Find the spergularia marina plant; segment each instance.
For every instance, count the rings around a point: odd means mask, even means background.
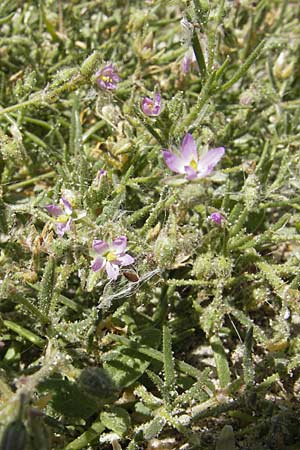
[[[187,180],[192,180],[204,178],[210,175],[216,165],[224,155],[225,151],[224,147],[221,147],[210,150],[205,154],[199,158],[195,141],[190,133],[187,133],[182,142],[181,149],[181,153],[179,156],[168,150],[163,150],[163,157],[165,162],[171,171],[185,176]]]
[[[299,357],[300,277],[300,208],[299,33],[300,1],[200,0],[126,0],[42,1],[39,11],[28,1],[0,0],[0,348],[0,450],[149,449],[255,450],[300,449],[300,361]]]
[[[134,258],[130,255],[126,253],[127,243],[127,236],[121,236],[113,240],[111,244],[105,241],[101,240],[94,240],[92,246],[97,255],[93,262],[91,267],[94,272],[97,272],[102,269],[105,269],[107,275],[110,279],[115,280],[118,278],[120,271],[120,267],[130,265],[134,263]]]

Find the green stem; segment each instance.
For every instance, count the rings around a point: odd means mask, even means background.
[[[178,134],[180,135],[188,129],[197,118],[208,100],[210,96],[211,89],[215,76],[215,72],[213,72],[208,78],[203,87],[198,100],[197,104],[192,108],[190,112],[183,121],[180,127],[179,126]]]
[[[247,71],[253,63],[255,59],[259,56],[262,50],[266,43],[266,41],[262,40],[257,46],[253,52],[249,56],[243,65],[236,72],[232,79],[230,80],[226,83],[220,88],[220,91],[223,92],[227,90],[237,82]]]
[[[50,172],[46,173],[26,180],[9,185],[7,188],[8,191],[14,191],[20,188],[28,186],[36,183],[45,179],[54,177],[56,174],[55,170]]]
[[[6,108],[0,109],[0,116],[5,114],[9,113],[25,108],[25,107],[33,105],[37,103],[37,99],[34,99],[10,106]]]

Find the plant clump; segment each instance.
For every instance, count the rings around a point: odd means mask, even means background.
[[[300,258],[299,45],[300,6],[296,1],[164,0],[109,0],[21,2],[17,0],[0,1],[0,446],[1,450],[51,450],[110,449],[295,450],[300,448],[299,389]]]

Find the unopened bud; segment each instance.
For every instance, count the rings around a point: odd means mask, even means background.
[[[175,260],[177,252],[177,241],[175,236],[171,237],[167,234],[166,230],[162,230],[159,235],[156,241],[154,248],[154,254],[156,259],[158,263],[161,268],[171,268]]]
[[[94,73],[99,65],[101,61],[100,55],[99,53],[95,51],[87,58],[85,60],[82,65],[80,69],[81,74],[86,77],[91,77]]]
[[[287,52],[282,51],[284,52],[281,52],[275,63],[273,71],[276,78],[279,79],[283,80],[288,78],[291,74],[293,70],[294,66],[294,62],[287,63]]]

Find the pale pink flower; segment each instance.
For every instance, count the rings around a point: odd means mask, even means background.
[[[159,115],[161,111],[161,95],[157,92],[154,97],[154,100],[148,97],[144,97],[141,103],[141,108],[144,114],[151,117],[154,117]]]
[[[187,133],[182,141],[181,150],[181,155],[177,155],[169,150],[163,150],[163,157],[166,164],[173,172],[184,175],[189,180],[205,178],[211,174],[214,168],[224,155],[225,151],[224,147],[221,147],[210,150],[205,154],[199,158],[197,151],[196,144],[191,134]]]
[[[91,267],[94,272],[97,272],[102,269],[105,269],[107,274],[110,279],[115,280],[118,278],[120,271],[120,267],[130,265],[134,263],[134,258],[130,255],[126,253],[127,241],[127,236],[121,236],[117,238],[110,244],[105,241],[101,240],[94,240],[92,245],[93,249],[98,255],[93,262]]]

